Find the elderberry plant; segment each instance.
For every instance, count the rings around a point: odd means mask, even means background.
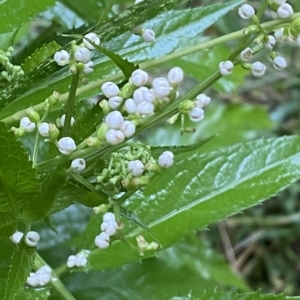
[[[251,292],[243,280],[231,271],[217,254],[206,251],[194,238],[189,249],[170,247],[192,232],[266,200],[300,178],[299,136],[262,138],[245,129],[270,129],[272,125],[266,112],[262,110],[249,112],[241,106],[236,116],[223,117],[215,103],[222,92],[236,93],[243,80],[261,80],[272,73],[281,71],[291,64],[281,51],[284,47],[300,47],[300,7],[286,1],[265,0],[251,3],[238,0],[190,8],[190,1],[181,0],[109,1],[42,1],[32,0],[16,5],[15,1],[0,1],[0,9],[3,13],[0,44],[0,149],[0,223],[1,253],[0,291],[1,299],[141,299],[207,299],[212,294],[216,299],[240,297],[274,298],[278,296]],[[241,28],[217,37],[207,31],[220,17],[226,19],[229,13]],[[34,17],[39,15],[47,24],[34,31]],[[194,259],[187,272],[183,272],[186,252]],[[166,271],[178,272],[173,282]],[[241,289],[233,292],[225,292],[229,286]],[[195,247],[202,253],[200,258],[192,252]],[[183,279],[197,276],[197,283]],[[142,267],[131,267],[138,261],[142,261]],[[62,24],[51,24],[57,18]],[[235,133],[241,127],[244,135]],[[125,265],[129,268],[111,271]],[[159,261],[150,261],[159,255]]]

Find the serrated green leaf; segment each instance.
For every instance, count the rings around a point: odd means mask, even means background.
[[[242,143],[229,147],[203,153],[201,149],[180,155],[175,160],[175,165],[153,180],[145,189],[144,193],[137,193],[128,200],[128,209],[134,212],[142,221],[148,225],[153,233],[164,247],[168,247],[192,230],[199,230],[210,224],[258,203],[274,195],[279,191],[300,177],[300,137],[289,137],[265,139],[247,143]],[[90,266],[95,269],[112,267],[121,265],[127,262],[137,260],[139,256],[132,250],[130,250],[118,240],[105,251],[95,250],[90,256]],[[127,236],[131,242],[135,244],[135,236],[142,233],[147,237],[147,232],[126,222]],[[92,242],[95,236],[85,232],[85,238]]]
[[[39,186],[36,177],[35,171],[28,159],[28,154],[26,154],[21,144],[17,142],[13,133],[6,130],[5,126],[1,122],[0,127],[0,152],[1,150],[0,163],[0,212],[13,214],[16,217],[20,217],[23,209],[27,202],[37,195],[39,191]],[[0,217],[4,215],[1,214]]]
[[[16,295],[22,288],[27,278],[34,263],[35,253],[35,248],[28,247],[22,240],[17,246],[12,258],[11,265],[5,287],[5,291],[3,300],[14,300]]]
[[[60,44],[59,46],[55,41],[52,41],[52,42],[48,44],[44,44],[41,48],[37,49],[31,56],[27,57],[25,61],[22,65],[22,68],[25,73],[27,73],[31,71],[48,58],[61,48]]]
[[[7,1],[3,1],[0,3],[1,17],[0,33],[3,33],[15,30],[24,23],[28,21],[36,15],[41,12],[47,9],[47,8],[55,3],[55,0],[44,0],[46,1],[33,0],[29,3],[25,0],[11,0]]]

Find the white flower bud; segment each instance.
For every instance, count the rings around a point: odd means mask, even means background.
[[[247,61],[251,59],[252,57],[252,52],[251,48],[248,47],[242,51],[239,56],[242,61]]]
[[[63,114],[60,119],[60,125],[63,126],[64,126],[65,120],[65,114]],[[71,117],[71,120],[70,125],[73,126],[75,122],[75,121],[74,117]]]
[[[131,98],[130,98],[126,100],[124,105],[125,109],[128,113],[128,114],[132,114],[136,112],[136,105],[135,101]]]
[[[179,67],[175,67],[171,69],[170,69],[168,73],[168,80],[170,84],[174,84],[177,85],[181,83],[184,77],[184,75],[183,70]]]
[[[233,70],[234,65],[233,64],[231,61],[227,60],[228,61],[224,61],[220,62],[219,67],[220,73],[225,76],[231,74]]]
[[[243,4],[238,10],[238,12],[239,16],[243,19],[250,19],[255,15],[255,11],[253,7],[251,5],[247,4]]]
[[[39,282],[39,276],[35,273],[31,272],[29,276],[26,281],[27,284],[33,287],[34,287],[38,286]]]
[[[123,100],[123,98],[119,96],[114,96],[110,98],[109,99],[108,103],[111,109],[117,109],[119,107]]]
[[[76,266],[78,267],[82,267],[86,266],[87,262],[87,257],[83,254],[82,253],[78,253],[76,256]]]
[[[43,266],[35,273],[38,274],[42,272],[46,272],[51,273],[52,270],[51,269],[48,265],[45,265]]]
[[[151,115],[154,111],[154,106],[151,102],[145,101],[142,102],[138,104],[136,112],[141,115]]]
[[[204,112],[202,108],[195,106],[197,107],[192,108],[189,112],[188,114],[191,121],[194,122],[199,122],[204,119]]]
[[[105,121],[109,128],[112,129],[119,129],[123,123],[124,121],[124,119],[122,115],[119,111],[112,111],[106,116]]]
[[[118,86],[114,83],[112,82],[105,82],[101,87],[103,94],[108,98],[110,98],[118,95],[120,91]]]
[[[155,39],[155,32],[151,29],[144,29],[141,35],[142,39],[146,42],[149,42],[150,43],[154,41]]]
[[[69,64],[70,55],[69,54],[66,50],[62,50],[57,52],[56,52],[54,56],[54,61],[60,66],[64,66],[68,64]]]
[[[91,54],[90,50],[84,47],[79,47],[75,52],[74,57],[77,62],[88,63],[91,59]]]
[[[103,231],[100,235],[96,236],[95,241],[95,245],[101,249],[105,249],[108,248],[109,244],[109,241],[110,239],[108,234],[104,232]]]
[[[209,97],[204,94],[200,94],[196,97],[195,104],[196,106],[201,108],[208,105],[209,104],[211,99],[209,98],[211,97]]]
[[[68,258],[67,263],[67,267],[69,268],[73,268],[76,264],[77,259],[75,255],[70,255]]]
[[[13,242],[14,244],[18,244],[22,238],[23,237],[23,233],[18,231],[16,231],[13,235],[8,238],[12,241],[10,242]]]
[[[133,160],[135,161],[130,161],[128,164],[128,170],[134,177],[142,175],[142,174],[144,171],[145,167],[143,163],[139,160]]]
[[[114,213],[108,212],[106,212],[103,216],[103,220],[104,222],[115,221],[115,217]]]
[[[170,151],[165,151],[159,156],[158,160],[158,164],[159,166],[164,168],[168,168],[172,166],[174,161],[174,154]]]
[[[101,225],[101,230],[107,234],[109,236],[111,236],[115,234],[118,228],[118,223],[117,225],[116,221],[111,221],[107,222],[103,222]]]
[[[131,75],[131,80],[134,86],[135,85],[136,87],[140,87],[146,84],[148,80],[148,73],[143,70],[139,69],[138,69],[134,71],[133,72]]]
[[[284,69],[287,65],[287,63],[284,57],[280,56],[276,56],[273,60],[273,65],[276,70],[280,70]]]
[[[112,145],[116,145],[124,141],[125,137],[124,133],[122,131],[113,129],[110,129],[106,132],[105,137],[107,142]]]
[[[95,33],[91,32],[92,33],[89,33],[84,36],[85,38],[83,38],[83,42],[85,47],[91,50],[95,49],[96,48],[85,39],[86,38],[92,41],[93,42],[97,45],[100,45],[100,39]]]
[[[265,47],[268,49],[272,49],[275,45],[276,41],[275,37],[271,35],[268,35],[268,42],[265,43]]]
[[[49,135],[49,123],[43,122],[39,125],[38,130],[41,136],[46,137],[50,136]]]
[[[58,149],[60,152],[61,153],[65,155],[69,155],[71,153],[76,149],[76,145],[73,139],[69,137],[62,137],[58,142]]]
[[[23,129],[27,132],[31,132],[35,130],[36,124],[30,121],[31,120],[27,117],[23,117],[22,119],[21,117],[20,123],[20,127],[25,128]]]
[[[132,136],[135,132],[136,127],[134,123],[128,120],[125,120],[120,128],[120,129],[124,134],[126,138],[128,138]]]
[[[25,244],[30,247],[36,247],[40,239],[40,237],[38,233],[34,231],[30,231],[26,234],[25,239]]]
[[[89,63],[84,64],[84,66],[83,73],[85,74],[89,74],[93,72],[94,71],[93,69],[94,63],[91,61],[87,62]]]
[[[251,66],[251,72],[254,77],[260,77],[264,75],[266,70],[266,66],[262,63],[258,61],[256,62],[254,62]]]
[[[292,16],[294,12],[292,6],[290,4],[286,3],[285,3],[281,5],[280,5],[278,9],[277,8],[277,13],[280,18],[288,18]]]
[[[48,268],[41,267],[43,268],[41,268],[36,272],[36,276],[37,275],[39,280],[39,284],[40,286],[44,286],[50,282],[51,276],[51,270],[50,268],[50,272]]]
[[[78,159],[74,159],[71,164],[71,169],[75,172],[79,172],[85,170],[86,166],[85,160],[81,158],[76,158]]]
[[[163,77],[157,77],[159,78],[155,78],[152,83],[154,95],[158,98],[162,98],[166,97],[170,94],[171,88],[169,83],[167,79]]]
[[[280,29],[275,29],[274,32],[274,36],[276,40],[282,40],[283,36],[284,29],[282,28],[278,28]]]
[[[154,101],[155,97],[154,92],[149,89],[146,87],[140,87],[134,91],[133,95],[133,99],[136,105],[140,104],[141,102],[146,101],[150,102]]]

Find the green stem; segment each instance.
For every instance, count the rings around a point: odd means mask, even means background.
[[[74,109],[76,92],[78,86],[80,74],[78,70],[77,73],[73,75],[71,85],[65,110],[65,119],[63,128],[62,133],[62,137],[67,136],[69,136],[69,133],[71,125],[71,120]]]
[[[58,293],[61,298],[61,299],[68,300],[76,300],[74,297],[68,290],[58,277],[58,275],[53,269],[52,271],[53,277],[50,282],[50,283],[54,290]],[[35,264],[35,269],[38,269],[43,266],[47,264],[38,253],[36,253]]]
[[[114,5],[115,1],[116,0],[110,0],[108,4],[106,6],[99,19],[95,27],[96,28],[98,28],[101,23],[108,14],[113,5]]]

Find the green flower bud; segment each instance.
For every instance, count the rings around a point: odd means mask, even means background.
[[[89,137],[86,139],[85,140],[86,145],[90,147],[97,147],[101,145],[101,141],[96,137],[91,137],[93,136]]]
[[[185,100],[179,104],[179,111],[186,114],[187,113],[194,107],[193,101],[189,100]]]
[[[35,123],[36,123],[40,121],[40,116],[38,112],[34,111],[35,110],[31,107],[30,107],[26,109],[26,112],[30,120],[31,121]]]
[[[60,98],[60,93],[56,91],[54,91],[52,95],[48,98],[47,97],[46,102],[50,105],[48,106],[53,106],[57,104]]]
[[[107,138],[105,137],[107,130],[108,132],[109,128],[106,122],[105,124],[104,122],[98,127],[97,132],[97,138],[101,141],[103,141]]]
[[[59,137],[59,133],[60,133],[58,128],[57,128],[55,124],[50,123],[49,126],[49,139],[54,142],[55,140],[56,142],[58,135]]]
[[[133,92],[132,86],[128,83],[127,83],[122,87],[121,92],[123,98],[130,98],[132,96]]]

